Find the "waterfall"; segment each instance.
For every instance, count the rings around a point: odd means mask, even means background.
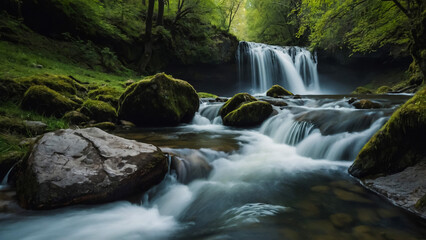
[[[244,89],[248,86],[253,93],[266,92],[273,84],[278,84],[295,93],[302,94],[313,92],[319,92],[320,89],[317,68],[317,59],[315,54],[313,55],[306,49],[301,47],[291,46],[282,47],[250,42],[240,42],[236,56],[238,64],[239,82],[240,90]]]

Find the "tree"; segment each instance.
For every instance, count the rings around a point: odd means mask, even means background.
[[[162,25],[163,25],[164,10],[165,4],[165,0],[158,0],[158,10],[157,21],[157,25],[161,26]]]
[[[225,17],[224,19],[226,23],[226,30],[229,31],[231,27],[232,23],[240,8],[244,1],[245,0],[223,0],[220,4],[224,7]]]
[[[146,22],[145,43],[145,47],[143,56],[141,60],[140,69],[143,73],[145,71],[147,66],[150,61],[152,54],[152,34],[153,16],[154,10],[155,0],[149,0],[148,6],[148,10]]]

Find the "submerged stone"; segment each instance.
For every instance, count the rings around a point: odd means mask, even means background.
[[[330,220],[335,227],[339,228],[343,228],[348,226],[353,222],[353,218],[348,214],[344,213],[337,213],[330,216]]]
[[[152,145],[125,139],[109,134],[97,128],[89,128],[75,130],[67,129],[45,134],[35,145],[28,159],[23,161],[17,181],[17,197],[21,206],[32,209],[50,209],[74,204],[97,203],[117,200],[148,189],[162,180],[168,169],[168,163],[167,159],[160,149]]]
[[[381,104],[374,102],[370,100],[365,99],[361,99],[361,100],[354,102],[352,104],[355,108],[360,109],[370,109],[381,108],[382,106]]]
[[[137,125],[174,125],[191,121],[199,107],[199,98],[193,87],[185,81],[172,78],[172,77],[163,73],[161,73],[138,82],[128,87],[125,92],[121,95],[119,102],[119,119],[130,121]]]

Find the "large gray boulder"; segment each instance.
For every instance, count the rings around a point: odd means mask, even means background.
[[[107,133],[97,128],[88,128],[75,130],[67,129],[45,134],[35,145],[28,159],[23,162],[17,181],[17,196],[21,206],[32,209],[47,209],[82,203],[96,203],[117,200],[148,189],[162,181],[168,169],[168,160],[161,150],[155,146],[121,138]]]

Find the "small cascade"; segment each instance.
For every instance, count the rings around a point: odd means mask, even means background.
[[[5,175],[3,179],[0,183],[0,190],[4,189],[8,189],[9,187],[8,180],[9,182],[9,176],[12,171],[16,165],[16,162],[9,170],[6,175]]]
[[[240,90],[244,89],[248,86],[254,92],[266,92],[272,85],[277,84],[281,85],[291,91],[301,94],[312,92],[319,92],[319,81],[317,69],[317,61],[316,54],[312,55],[307,49],[295,46],[287,47],[273,46],[264,44],[249,42],[240,42],[237,53]]]

